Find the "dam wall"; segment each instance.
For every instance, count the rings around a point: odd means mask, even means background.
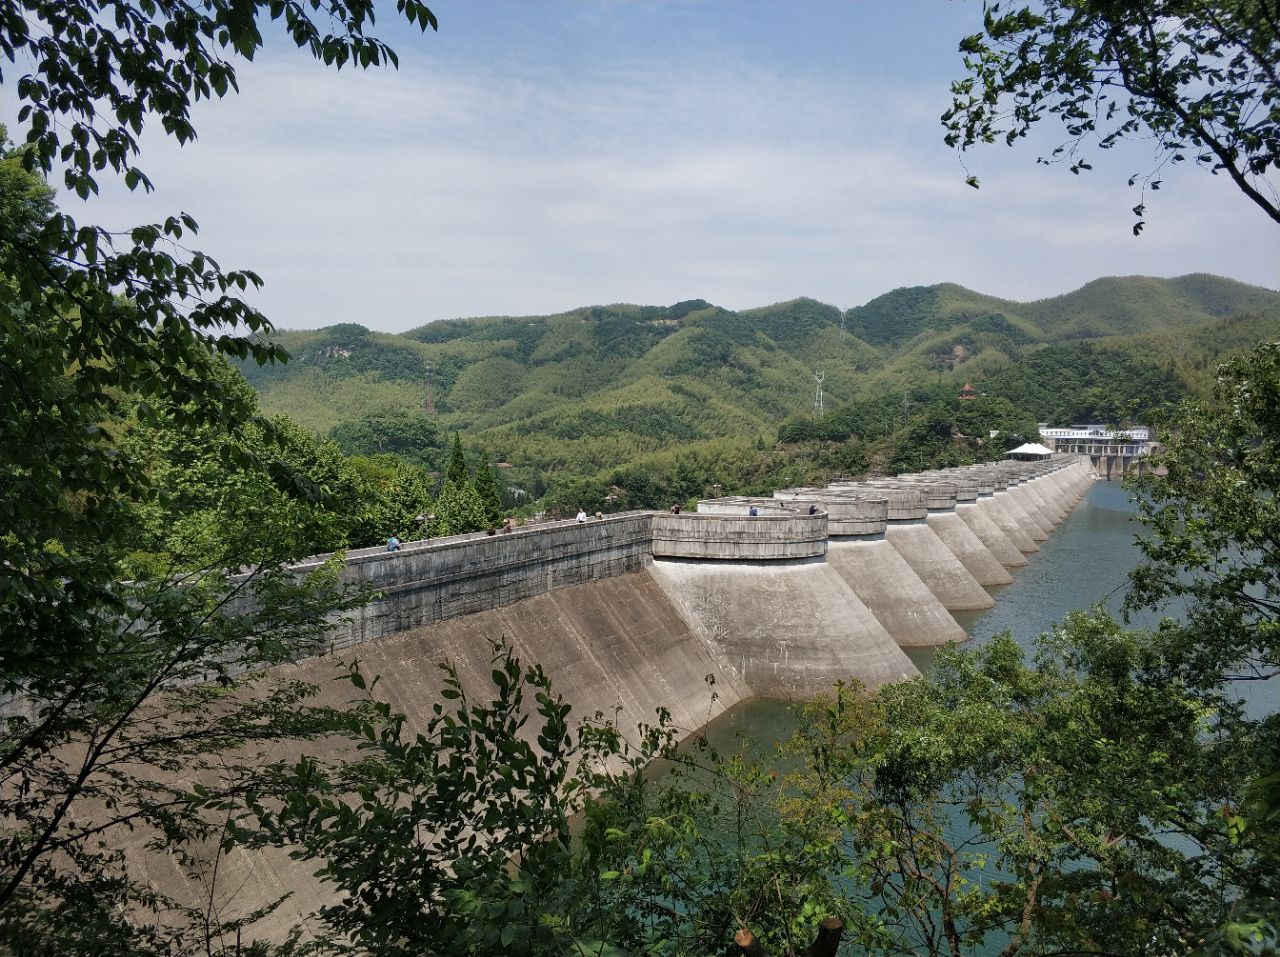
[[[653,512],[617,514],[583,523],[558,522],[491,535],[481,533],[410,543],[393,553],[381,547],[348,552],[339,576],[342,585],[375,588],[378,597],[331,628],[326,637],[331,650],[341,650],[404,631],[502,607],[561,588],[609,578],[642,569],[651,559]],[[327,556],[297,566],[304,573],[320,565]]]
[[[743,694],[798,696],[850,674],[872,686],[910,674],[895,648],[939,644],[965,637],[949,612],[988,609],[995,602],[985,586],[1004,585],[1083,492],[1092,475],[1077,461],[995,463],[809,489],[781,489],[769,497],[726,497],[700,502],[695,513],[631,512],[578,522],[544,523],[495,534],[476,534],[410,543],[393,553],[379,547],[347,553],[338,572],[342,583],[372,589],[376,598],[333,624],[325,638],[330,651],[342,651],[410,632],[424,634],[449,622],[507,608],[567,589],[635,574],[647,574],[724,676],[740,683]],[[300,574],[318,567],[328,555],[298,565]]]
[[[375,599],[331,623],[324,642],[330,652],[367,649],[396,636],[412,634],[429,649],[442,641],[446,657],[460,650],[449,635],[470,634],[477,643],[468,656],[487,650],[480,633],[496,638],[511,631],[509,609],[575,589],[640,575],[657,591],[646,592],[683,625],[676,633],[716,668],[700,672],[730,683],[739,695],[804,696],[841,678],[856,677],[871,687],[915,673],[899,649],[964,639],[950,612],[980,610],[995,603],[986,586],[999,586],[1038,549],[1033,536],[1044,538],[1086,489],[1092,473],[1076,461],[996,463],[810,489],[780,489],[770,497],[728,497],[700,502],[695,513],[630,512],[580,522],[549,522],[493,534],[473,534],[406,544],[397,552],[369,548],[346,553],[338,567],[341,584],[371,589]],[[627,685],[648,689],[642,698],[677,713],[689,689],[665,690],[629,676]],[[600,629],[601,650],[627,631],[593,612],[583,618],[584,635]],[[334,557],[321,555],[296,567],[299,575],[316,569]],[[574,616],[561,609],[553,620],[570,629]],[[535,658],[545,664],[559,659],[539,651]],[[632,648],[641,657],[649,644],[646,638]],[[590,688],[610,688],[610,683],[592,679]],[[617,661],[607,667],[622,675],[627,670]],[[565,660],[564,675],[578,674]]]
[[[424,729],[441,699],[445,662],[457,668],[462,684],[477,702],[491,700],[492,641],[503,637],[526,666],[538,662],[552,679],[553,690],[572,704],[574,721],[600,714],[632,737],[639,723],[655,723],[655,708],[667,708],[676,727],[689,732],[701,727],[753,692],[731,671],[724,668],[645,569],[580,584],[566,586],[507,605],[412,628],[363,644],[357,651],[363,674],[380,676],[374,692],[395,711],[405,715],[409,729]],[[310,915],[335,897],[336,890],[314,876],[315,865],[290,859],[285,850],[232,848],[219,862],[215,888],[194,879],[171,856],[141,852],[143,830],[124,837],[137,876],[181,900],[207,901],[225,915],[248,912],[289,892],[279,907],[252,925],[253,936],[280,941],[297,924],[307,933],[320,930]],[[333,655],[311,657],[274,671],[276,679],[305,681],[319,688],[318,704],[341,706],[356,694],[349,682],[334,680],[345,671]],[[322,760],[344,757],[348,745],[340,740],[324,739],[306,744],[307,752]],[[293,755],[276,750],[264,758],[292,759]],[[208,860],[215,860],[216,848],[206,848]],[[525,731],[534,733],[535,717]]]

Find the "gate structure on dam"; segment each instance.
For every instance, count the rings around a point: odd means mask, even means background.
[[[1151,455],[1158,450],[1156,443],[1152,441],[1150,428],[1143,426],[1135,426],[1125,429],[1112,428],[1101,424],[1074,425],[1069,427],[1053,427],[1043,424],[1038,427],[1042,442],[1056,452],[1087,457],[1098,477],[1105,479],[1120,479],[1131,472],[1141,475],[1146,471]]]

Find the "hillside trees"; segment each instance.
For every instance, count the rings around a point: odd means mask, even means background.
[[[117,235],[35,207],[0,240],[3,375],[0,409],[5,415],[3,458],[10,478],[1,492],[7,555],[0,567],[3,631],[15,636],[4,672],[18,680],[31,668],[56,671],[63,656],[94,653],[83,635],[85,610],[111,598],[118,544],[129,523],[122,503],[150,495],[144,470],[120,454],[109,424],[123,420],[121,403],[138,398],[143,417],[157,399],[168,403],[179,426],[240,421],[252,415],[241,396],[207,373],[210,354],[221,353],[268,362],[284,358],[282,351],[257,335],[269,329],[267,319],[236,295],[260,280],[249,271],[223,271],[212,258],[185,248],[196,222],[185,213]],[[18,125],[9,132],[23,142],[15,156],[25,169],[60,180],[82,198],[95,193],[104,169],[134,189],[151,187],[136,161],[141,128],[148,118],[181,143],[196,135],[189,112],[194,100],[224,96],[236,87],[235,57],[250,58],[264,43],[259,20],[272,15],[296,44],[327,64],[372,66],[394,61],[393,51],[364,31],[373,19],[369,4],[339,0],[310,15],[305,6],[213,2],[198,8],[176,3],[23,1],[0,10],[0,52],[17,72]],[[436,24],[430,10],[417,0],[398,0],[398,11],[423,28]]]
[[[431,468],[439,466],[439,455],[443,442],[437,426],[422,413],[398,408],[380,408],[363,412],[356,418],[341,423],[330,430],[329,435],[347,454],[368,456],[391,453],[423,467]]]
[[[1147,531],[1139,541],[1146,561],[1135,573],[1132,605],[1187,602],[1188,622],[1185,628],[1164,628],[1165,660],[1171,674],[1195,686],[1214,685],[1227,676],[1254,680],[1280,674],[1280,472],[1280,343],[1270,342],[1221,366],[1212,398],[1185,402],[1171,425],[1168,447],[1161,460],[1168,474],[1141,478],[1139,505]]]
[[[481,496],[467,464],[460,434],[455,432],[445,476],[435,507],[435,519],[430,530],[432,535],[447,536],[479,531],[495,526],[501,522],[501,503]],[[498,492],[490,471],[487,491],[491,496]],[[482,463],[479,470],[488,472],[488,466]]]
[[[254,420],[222,426],[203,424],[179,428],[175,422],[181,411],[156,401],[147,414],[122,425],[120,450],[145,471],[147,481],[160,490],[157,496],[137,503],[132,516],[131,567],[144,553],[160,563],[176,562],[181,568],[232,567],[253,556],[229,553],[228,547],[249,539],[249,530],[275,543],[281,553],[304,556],[367,542],[350,542],[351,519],[361,510],[363,491],[334,443],[319,441],[280,416],[264,427]],[[249,386],[225,364],[214,362],[209,374],[257,416],[257,401]]]
[[[1222,696],[1215,728],[1223,751],[1244,753],[1243,794],[1220,809],[1223,819],[1235,829],[1229,842],[1243,857],[1232,877],[1240,890],[1231,921],[1220,930],[1224,934],[1255,935],[1274,949],[1280,941],[1280,743],[1280,716],[1276,715],[1274,695],[1240,693],[1239,685],[1267,682],[1272,689],[1280,670],[1280,417],[1280,344],[1266,341],[1250,353],[1222,365],[1211,399],[1186,402],[1179,410],[1163,461],[1168,474],[1147,476],[1139,482],[1141,512],[1146,531],[1139,541],[1145,560],[1134,574],[1129,604],[1167,607],[1170,601],[1185,606],[1182,623],[1167,622],[1158,632],[1153,672],[1163,681],[1184,685],[1209,702]]]
[[[1122,424],[1145,421],[1152,415],[1167,411],[1187,393],[1172,371],[1118,349],[1103,348],[1089,343],[1071,343],[1038,350],[1017,363],[994,373],[982,381],[983,390],[1007,398],[1041,421],[1057,424],[1087,423]]]
[[[353,456],[349,461],[349,467],[361,491],[359,509],[347,516],[354,519],[348,535],[349,542],[356,547],[380,544],[393,534],[403,541],[410,541],[428,533],[421,520],[435,508],[433,496],[434,482],[424,470],[391,453],[371,456]]]
[[[1266,215],[1280,224],[1280,197],[1270,176],[1280,169],[1280,118],[1274,108],[1280,95],[1280,20],[1272,0],[1156,0],[1140,3],[1098,3],[1087,0],[1048,0],[1033,7],[989,2],[984,5],[984,32],[966,37],[960,45],[968,75],[952,84],[953,104],[942,117],[948,144],[964,150],[1000,139],[1011,145],[1047,117],[1058,117],[1068,139],[1041,162],[1067,161],[1073,173],[1089,169],[1087,141],[1107,150],[1125,139],[1151,137],[1157,148],[1155,170],[1132,177],[1157,190],[1161,167],[1189,159],[1215,173],[1224,173]],[[1135,234],[1142,228],[1143,201],[1135,207]]]

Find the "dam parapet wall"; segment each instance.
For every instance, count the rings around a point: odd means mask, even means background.
[[[1051,495],[1070,506],[1083,480],[1076,462],[997,463],[867,481],[833,483],[825,488],[780,489],[771,497],[733,496],[701,501],[696,512],[627,512],[587,520],[541,523],[495,533],[479,533],[406,543],[397,552],[375,547],[346,552],[339,570],[341,584],[370,588],[378,597],[332,625],[326,640],[333,651],[478,612],[499,609],[557,589],[599,581],[647,568],[655,560],[749,563],[826,562],[830,541],[888,536],[936,592],[942,566],[955,579],[958,541],[974,547],[963,529],[951,529],[951,543],[914,531],[920,542],[895,527],[937,522],[940,515],[995,500],[995,522],[984,514],[974,533],[1000,547],[990,549],[1007,568],[1019,564],[1021,553],[1036,548],[1023,536],[1009,544],[1008,515],[1033,482],[1043,501]],[[946,603],[954,609],[986,604],[977,592],[964,601],[947,594]],[[317,556],[295,567],[300,574],[316,569],[334,556]]]

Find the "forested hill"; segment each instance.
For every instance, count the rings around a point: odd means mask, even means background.
[[[896,290],[848,312],[805,298],[735,313],[699,299],[667,306],[595,305],[552,316],[473,318],[434,322],[402,335],[376,333],[355,322],[313,331],[280,331],[276,337],[294,356],[286,366],[243,368],[268,412],[286,412],[306,428],[337,437],[348,450],[399,450],[455,429],[494,461],[509,461],[526,470],[585,474],[728,438],[773,448],[783,424],[812,422],[818,373],[823,374],[823,413],[857,422],[868,403],[892,403],[899,416],[970,381],[979,392],[1007,399],[1032,421],[1119,417],[1134,400],[1153,404],[1202,388],[1220,356],[1242,350],[1263,336],[1280,336],[1280,293],[1205,274],[1172,279],[1102,278],[1066,295],[1027,304],[1007,301],[950,284]],[[843,438],[832,422],[827,438]]]

